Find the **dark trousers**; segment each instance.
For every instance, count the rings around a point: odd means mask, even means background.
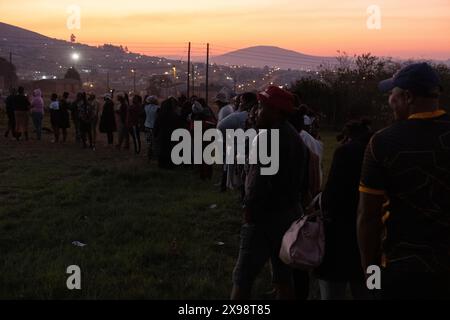
[[[72,120],[74,121],[73,122],[75,130],[75,136],[76,142],[79,142],[81,138],[80,127],[80,121],[76,118]]]
[[[89,146],[91,147],[93,146],[92,141],[92,127],[90,122],[86,122],[80,121],[79,126],[81,139],[83,144],[83,147],[86,147],[86,141],[88,138],[89,142]]]
[[[154,142],[154,140],[153,129],[149,128],[145,128],[145,133],[147,145],[147,156],[149,160],[151,160],[153,156]]]
[[[15,128],[16,126],[15,121],[15,117],[14,112],[9,112],[8,110],[7,114],[8,120],[8,127],[5,133],[5,137],[9,137],[8,136],[11,131],[12,136],[15,137],[16,135]]]
[[[141,144],[140,135],[140,131],[138,126],[134,126],[130,128],[129,129],[129,133],[131,136],[133,140],[135,153],[138,154],[141,152]]]
[[[128,128],[123,123],[119,125],[118,132],[118,139],[119,139],[117,148],[121,148],[124,143],[124,148],[127,149],[129,148],[129,136],[130,136]]]
[[[109,145],[113,145],[114,141],[114,136],[113,132],[109,131],[111,132],[107,132],[107,137],[108,143]]]
[[[42,134],[42,127],[43,117],[43,113],[37,112],[33,112],[31,115],[34,127],[35,127],[36,134],[37,136],[37,140],[41,140]]]

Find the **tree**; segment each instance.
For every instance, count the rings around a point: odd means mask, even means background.
[[[171,77],[170,77],[166,75],[152,75],[148,81],[148,85],[147,90],[151,95],[160,96],[161,96],[162,92],[162,89],[165,89],[167,94],[167,89],[173,85]]]
[[[5,87],[12,87],[16,85],[18,80],[18,79],[15,66],[5,59],[0,57],[0,77],[4,78],[4,83]]]
[[[64,79],[70,79],[77,80],[81,82],[81,77],[78,71],[73,67],[72,67],[68,69],[64,77]]]
[[[292,85],[291,90],[299,95],[304,103],[325,116],[329,125],[333,126],[337,129],[342,127],[345,122],[363,117],[370,117],[375,128],[382,128],[392,122],[392,111],[389,105],[387,96],[378,90],[378,83],[393,76],[398,70],[407,65],[418,61],[395,62],[388,58],[380,58],[367,53],[357,56],[350,56],[343,52],[338,52],[337,65],[321,67],[318,78],[303,78]],[[442,109],[450,110],[450,68],[443,64],[436,64],[429,62],[439,74],[444,91],[440,99]]]

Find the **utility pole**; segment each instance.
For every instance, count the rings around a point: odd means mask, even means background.
[[[10,51],[9,57],[9,61],[12,66],[12,51]],[[10,82],[10,90],[12,89],[15,84],[14,82],[14,85],[12,79]]]
[[[109,70],[107,73],[107,87],[108,93],[110,90],[110,83],[109,74]]]
[[[195,95],[195,71],[194,64],[192,64],[192,74],[193,72],[192,77],[192,95]]]
[[[187,80],[187,98],[190,99],[190,83],[191,69],[190,71],[191,65],[191,42],[189,42],[188,47],[188,63]]]
[[[133,92],[135,95],[136,91],[136,70],[132,69],[131,71],[133,75]]]
[[[206,85],[205,98],[207,105],[208,103],[209,85],[209,61],[210,45],[211,44],[207,43],[207,51],[206,68]]]

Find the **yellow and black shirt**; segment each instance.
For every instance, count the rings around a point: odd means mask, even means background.
[[[388,219],[385,220],[386,234],[383,245],[384,254],[390,264],[397,263],[411,272],[450,272],[450,117],[443,110],[432,112],[415,114],[405,121],[400,121],[374,135],[366,150],[361,179],[360,192],[378,195],[384,195],[389,199],[388,212]]]

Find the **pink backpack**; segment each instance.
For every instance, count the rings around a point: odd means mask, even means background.
[[[321,207],[321,194],[318,194],[307,209],[307,212],[313,211],[312,213],[306,214],[302,217],[293,223],[289,230],[284,235],[280,251],[280,259],[287,265],[293,268],[308,270],[318,267],[322,262],[324,256],[325,244],[325,235],[323,217]]]

